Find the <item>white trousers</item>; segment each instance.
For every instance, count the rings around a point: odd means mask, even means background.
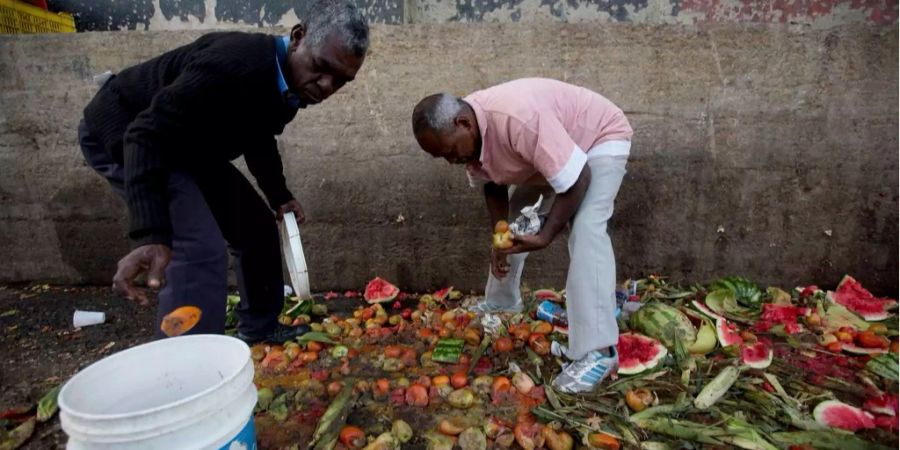
[[[591,182],[583,200],[574,217],[568,242],[570,260],[566,284],[566,303],[569,326],[568,358],[574,360],[583,358],[588,352],[605,348],[616,344],[618,337],[618,329],[615,317],[615,298],[616,276],[615,259],[611,240],[607,232],[607,223],[613,213],[615,199],[626,171],[627,155],[610,156],[589,154],[588,166],[591,170]],[[485,291],[487,301],[500,306],[511,307],[521,303],[520,283],[527,253],[509,255],[510,272],[504,279],[497,279],[490,272]],[[518,185],[509,187],[510,218],[516,218],[523,207],[534,204],[539,195],[544,195],[543,214],[549,210],[555,195],[549,186]]]

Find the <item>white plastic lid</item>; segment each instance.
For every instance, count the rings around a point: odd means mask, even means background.
[[[280,227],[282,238],[282,246],[288,270],[295,294],[301,298],[307,298],[311,296],[307,266],[302,245],[299,229],[293,212],[285,213]]]

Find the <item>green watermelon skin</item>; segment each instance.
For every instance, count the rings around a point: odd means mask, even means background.
[[[692,344],[696,339],[697,330],[686,315],[676,308],[662,303],[654,302],[643,306],[630,317],[629,324],[631,329],[658,340],[668,349],[674,349],[679,342],[685,346]]]

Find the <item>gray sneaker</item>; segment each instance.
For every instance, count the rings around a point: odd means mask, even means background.
[[[592,391],[595,387],[612,373],[618,367],[618,357],[615,347],[609,347],[609,355],[604,354],[599,351],[591,351],[584,358],[567,364],[553,382],[552,386],[559,391],[567,393],[583,393]]]
[[[480,315],[483,314],[510,313],[514,314],[521,313],[523,309],[523,305],[520,301],[511,307],[506,307],[494,304],[485,299],[480,301],[468,308],[470,312]]]

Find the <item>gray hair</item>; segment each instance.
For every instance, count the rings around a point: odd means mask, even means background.
[[[460,99],[448,93],[440,93],[426,97],[417,104],[413,113],[413,127],[416,134],[426,131],[442,132],[451,129],[455,119],[462,113],[462,105]]]
[[[349,0],[319,0],[310,5],[306,15],[305,23],[307,31],[304,41],[311,47],[320,45],[329,35],[336,33],[344,45],[357,56],[363,56],[367,51],[369,43],[369,28],[365,18],[355,3]]]

